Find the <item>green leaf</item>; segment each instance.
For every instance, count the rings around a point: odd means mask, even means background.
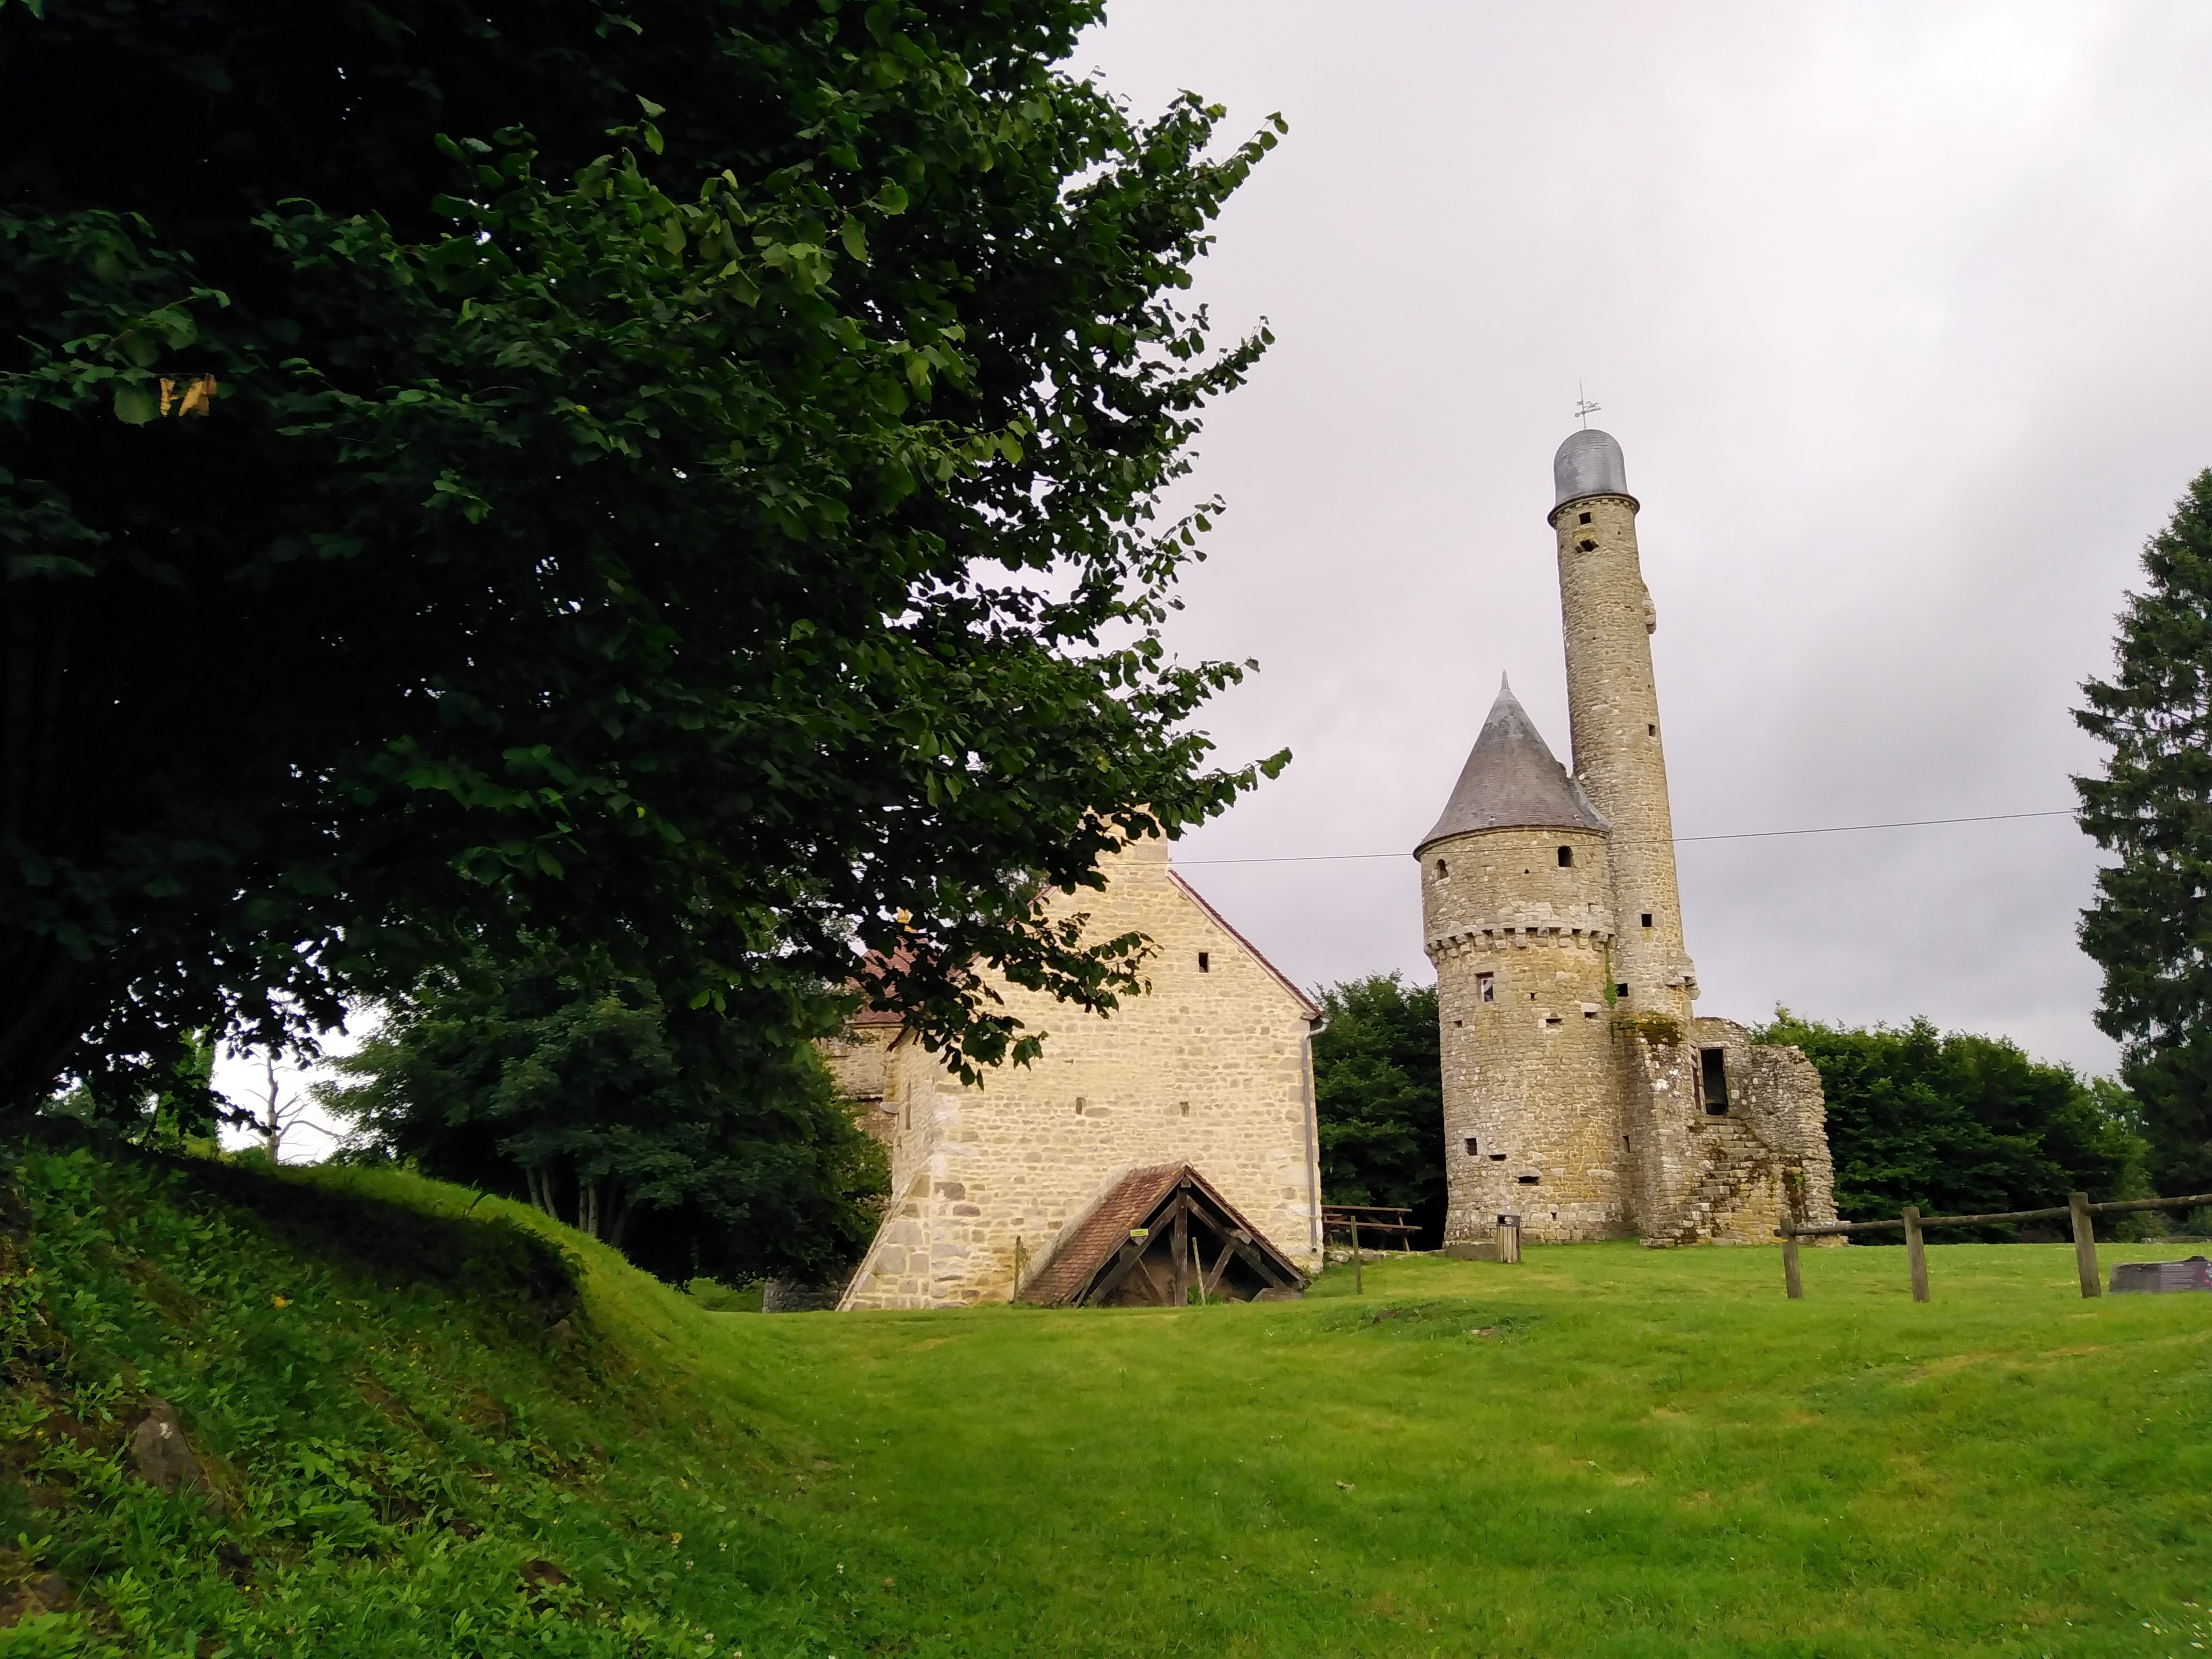
[[[848,216],[841,228],[841,239],[848,253],[857,261],[866,263],[869,258],[862,225],[858,217]]]
[[[156,394],[150,386],[137,381],[118,386],[113,402],[113,411],[117,418],[128,424],[141,425],[150,422],[157,417],[159,408]]]

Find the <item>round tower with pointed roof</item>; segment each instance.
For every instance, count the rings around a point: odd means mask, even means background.
[[[1508,685],[1503,684],[1440,819],[1419,844],[1425,945],[1437,973],[1449,1195],[1445,1237],[1449,1243],[1490,1237],[1498,1213],[1518,1213],[1529,1237],[1561,1241],[1617,1237],[1626,1230],[1621,1176],[1622,1109],[1607,994],[1615,925],[1607,820],[1553,754]]]

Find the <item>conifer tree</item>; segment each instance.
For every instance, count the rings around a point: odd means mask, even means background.
[[[2124,1077],[2142,1102],[2154,1181],[2167,1193],[2212,1188],[2212,470],[2195,478],[2168,526],[2146,544],[2142,561],[2148,582],[2121,614],[2113,678],[2086,682],[2077,722],[2112,750],[2101,776],[2075,779],[2082,802],[2081,826],[2114,860],[2098,876],[2096,902],[2083,914],[2080,940],[2105,973],[2097,1024],[2124,1045]]]

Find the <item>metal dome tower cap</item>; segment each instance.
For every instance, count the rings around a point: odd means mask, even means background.
[[[1555,453],[1553,466],[1556,493],[1554,511],[1574,501],[1595,495],[1608,495],[1627,496],[1624,453],[1616,440],[1602,430],[1585,428],[1571,433]]]

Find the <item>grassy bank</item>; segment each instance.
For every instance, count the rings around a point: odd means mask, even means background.
[[[1784,1302],[1774,1251],[1534,1248],[1519,1268],[1418,1258],[1369,1268],[1364,1297],[1337,1271],[1304,1304],[1196,1310],[781,1316],[708,1313],[570,1235],[556,1238],[580,1298],[562,1324],[540,1218],[425,1182],[280,1184],[36,1149],[24,1161],[9,1249],[18,1401],[4,1497],[13,1588],[58,1567],[78,1609],[0,1640],[56,1651],[750,1655],[1602,1655],[2189,1654],[2212,1589],[2212,1297],[2077,1298],[2069,1246],[1931,1246],[1934,1304],[1912,1305],[1898,1249],[1808,1251],[1806,1302]],[[171,1398],[212,1463],[226,1514],[128,1479],[120,1433],[143,1394]],[[371,1224],[424,1247],[358,1252]]]

